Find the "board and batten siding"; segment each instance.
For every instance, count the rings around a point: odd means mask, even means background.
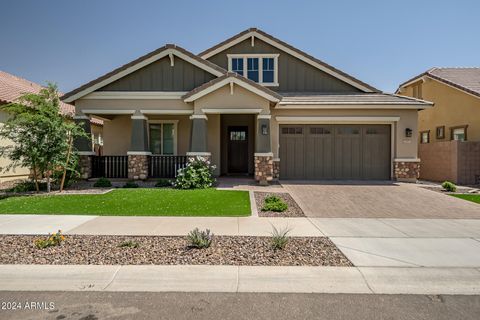
[[[228,54],[280,54],[278,60],[278,77],[279,87],[268,87],[274,91],[285,92],[327,92],[332,93],[361,92],[360,90],[330,75],[271,45],[266,43],[259,39],[255,38],[254,46],[251,45],[251,39],[245,40],[209,58],[209,61],[216,64],[224,69],[228,69]]]
[[[169,56],[165,57],[146,66],[136,71],[101,88],[97,91],[185,91],[189,91],[217,77],[204,70],[193,65],[175,55],[174,60],[174,65],[172,68]]]

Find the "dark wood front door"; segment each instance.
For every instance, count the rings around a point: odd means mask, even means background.
[[[248,126],[229,126],[227,131],[228,133],[228,173],[233,174],[248,174]]]

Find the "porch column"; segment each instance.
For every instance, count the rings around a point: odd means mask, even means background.
[[[91,137],[91,126],[90,117],[82,113],[79,113],[73,117],[75,123],[83,128],[86,134],[86,137],[79,137],[75,138],[74,143],[74,147],[77,152],[79,156],[79,163],[81,178],[86,179],[90,178],[92,173],[91,161],[91,157],[95,155],[92,144]]]
[[[148,129],[147,116],[136,114],[131,117],[132,121],[131,136],[131,141],[129,151],[127,152],[128,158],[128,178],[135,180],[139,179],[144,180],[148,178],[148,156],[152,154],[149,150],[148,137]]]
[[[273,170],[274,172],[273,155],[271,145],[270,125],[271,115],[258,115],[256,123],[255,152],[254,156],[255,176],[255,180],[259,182],[262,185],[267,185],[269,181],[273,181]]]
[[[192,120],[191,129],[190,146],[190,150],[186,155],[193,156],[200,156],[210,158],[211,154],[208,150],[207,135],[208,126],[207,125],[207,119],[208,119],[206,115],[193,115],[189,118]]]

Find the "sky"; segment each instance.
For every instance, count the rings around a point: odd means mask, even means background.
[[[433,67],[467,67],[480,66],[480,0],[404,0],[400,1],[384,0],[337,0],[333,1],[277,0],[218,0],[177,0],[161,1],[87,0],[77,1],[0,0],[1,23],[0,32],[0,69],[43,85],[48,81],[57,83],[61,91],[67,92],[167,43],[175,43],[194,53],[198,53],[250,27],[256,27],[365,82],[386,92],[394,92],[400,83]]]

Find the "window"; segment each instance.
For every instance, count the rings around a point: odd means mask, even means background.
[[[253,80],[251,81],[259,82],[259,59],[257,58],[247,58],[247,75],[248,79]]]
[[[299,134],[303,134],[303,128],[301,127],[283,127],[282,130],[282,134],[294,134],[292,135]]]
[[[246,77],[251,80],[266,86],[278,86],[278,54],[228,54],[228,67],[229,71],[234,72]]]
[[[422,99],[423,94],[422,93],[422,85],[420,84],[418,84],[413,86],[413,97],[415,98]]]
[[[172,155],[176,154],[176,123],[168,122],[164,122],[162,123],[151,123],[149,127],[150,147],[150,151],[154,154],[168,155]]]
[[[273,83],[274,81],[274,59],[272,58],[263,58],[263,79],[262,79],[264,83]]]
[[[419,141],[423,144],[429,143],[429,131],[424,131],[420,133],[420,135],[421,141]]]
[[[445,126],[441,126],[436,128],[436,139],[444,139],[445,137]]]
[[[311,127],[310,130],[310,134],[317,135],[323,134],[328,135],[326,134],[331,134],[331,132],[328,128],[318,127]]]
[[[232,62],[232,67],[231,71],[235,72],[243,76],[244,74],[244,59],[242,58],[232,58],[231,64]]]
[[[467,127],[466,125],[464,126],[452,127],[451,130],[451,139],[453,140],[462,141],[466,141],[467,139]]]
[[[245,141],[246,139],[246,132],[244,131],[231,131],[230,134],[230,140],[233,141]]]

